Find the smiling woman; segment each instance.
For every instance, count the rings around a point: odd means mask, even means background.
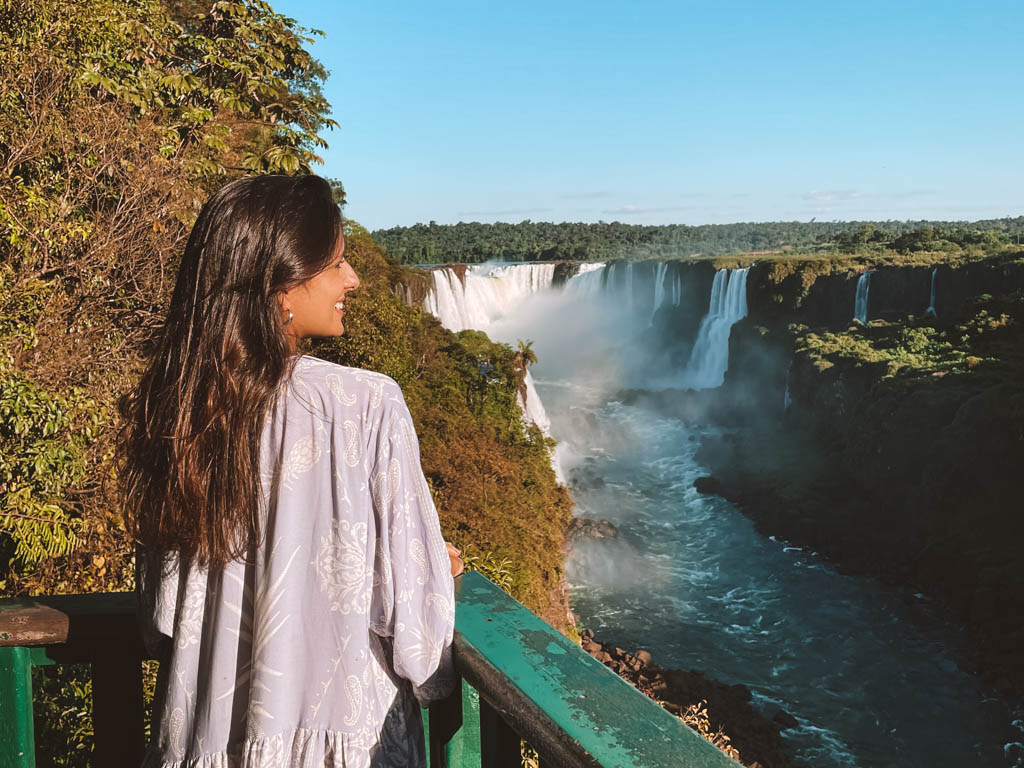
[[[337,336],[343,334],[344,300],[347,294],[357,289],[360,284],[359,278],[344,256],[345,246],[344,237],[340,237],[330,266],[302,284],[278,294],[279,303],[286,316],[287,332],[293,343],[304,338]]]
[[[252,767],[329,764],[397,766],[426,765],[419,708],[448,693],[454,682],[451,659],[454,612],[452,576],[462,570],[457,551],[447,549],[420,464],[417,436],[399,385],[384,375],[295,354],[299,339],[343,334],[344,299],[360,282],[345,258],[341,215],[327,182],[316,177],[261,176],[237,180],[221,188],[204,207],[188,241],[162,337],[137,390],[125,400],[121,477],[129,526],[142,548],[138,576],[145,634],[161,662],[154,711],[154,736],[144,764],[164,768]]]

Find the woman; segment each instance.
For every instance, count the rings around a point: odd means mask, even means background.
[[[204,206],[188,240],[162,335],[137,390],[125,401],[121,475],[129,523],[140,545],[139,584],[149,638],[158,644],[161,661],[152,739],[146,766],[425,766],[419,706],[449,693],[454,681],[450,653],[454,613],[452,576],[462,569],[455,550],[447,550],[419,462],[418,444],[404,399],[393,379],[295,354],[300,339],[343,334],[344,300],[360,283],[345,257],[341,215],[327,183],[318,177],[262,176],[231,181]]]

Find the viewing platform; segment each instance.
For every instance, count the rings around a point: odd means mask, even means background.
[[[478,573],[470,572],[456,579],[455,665],[463,680],[460,692],[424,712],[431,768],[519,768],[523,740],[537,751],[541,768],[595,767],[608,768],[734,768],[739,765],[654,702],[614,674]],[[0,768],[32,768],[36,765],[33,716],[32,667],[44,665],[89,663],[92,667],[95,744],[92,765],[102,768],[138,767],[144,751],[143,698],[141,662],[148,658],[138,630],[136,600],[133,592],[0,599]]]

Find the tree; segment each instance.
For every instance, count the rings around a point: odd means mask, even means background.
[[[526,377],[529,366],[537,362],[537,358],[532,346],[534,341],[530,340],[526,341],[519,339],[512,360],[514,369],[516,373],[516,389],[525,404],[527,395],[526,382]]]
[[[335,203],[343,209],[347,202],[345,189],[342,182],[340,180],[329,178],[328,181],[331,187]]]
[[[309,32],[259,0],[0,0],[0,277],[0,494],[0,589],[53,589],[59,570],[46,564],[56,556],[73,558],[62,570],[78,589],[123,587],[123,582],[87,581],[99,572],[74,562],[76,545],[87,540],[91,554],[106,554],[105,562],[130,563],[131,544],[122,538],[111,483],[116,400],[135,380],[147,341],[159,325],[178,254],[201,202],[225,180],[252,172],[308,173],[325,141],[319,133],[333,124],[319,86],[326,73],[305,49]],[[127,565],[109,569],[108,580],[131,572]]]

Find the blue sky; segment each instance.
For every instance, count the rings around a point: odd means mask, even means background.
[[[348,194],[346,214],[371,229],[434,221],[610,221],[695,224],[769,220],[966,219],[1024,215],[1024,3],[990,0],[977,2],[825,2],[533,2],[341,3],[324,0],[271,0],[275,9],[327,34],[311,48],[331,72],[325,90],[340,128],[326,134],[330,145],[319,173],[342,179]]]

